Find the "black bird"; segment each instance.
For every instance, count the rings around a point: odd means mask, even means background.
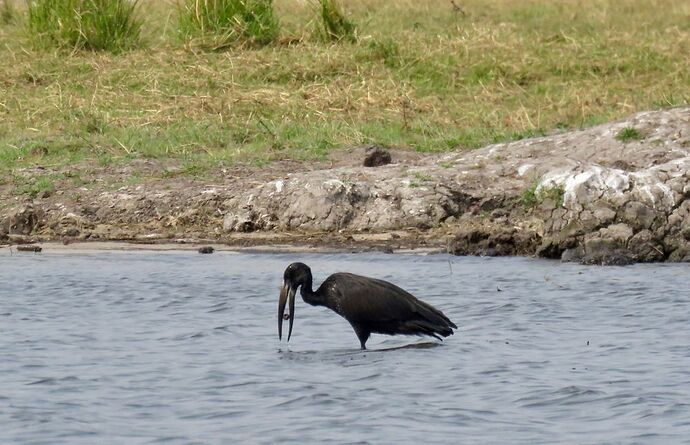
[[[452,335],[457,326],[440,311],[393,284],[386,281],[347,273],[336,273],[329,276],[316,291],[312,290],[312,270],[304,263],[297,262],[289,265],[284,272],[284,284],[280,293],[278,315],[279,336],[282,340],[282,323],[284,318],[289,320],[288,342],[291,335],[294,318],[294,302],[297,289],[301,286],[301,294],[304,301],[312,305],[327,307],[346,319],[352,326],[361,344],[361,349],[366,349],[365,345],[371,333],[417,335],[428,335],[440,339]],[[289,300],[289,314],[285,314],[285,306]]]

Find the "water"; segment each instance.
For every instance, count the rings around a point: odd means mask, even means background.
[[[376,254],[340,255],[148,253],[11,254],[4,248],[0,258],[0,444],[132,444],[325,443],[597,443],[690,443],[690,293],[687,286],[690,264],[598,268],[519,258],[473,258]],[[330,272],[349,271],[390,279],[443,310],[461,329],[443,342],[407,337],[371,336],[367,351],[358,351],[358,340],[347,323],[332,312],[297,301],[295,327],[289,347],[277,340],[277,301],[283,268],[298,258],[313,266],[316,285]],[[387,349],[422,343],[418,348]]]

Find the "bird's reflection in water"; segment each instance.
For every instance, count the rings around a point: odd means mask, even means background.
[[[437,342],[423,342],[377,349],[369,349],[365,350],[353,349],[317,350],[295,351],[285,348],[278,348],[277,352],[280,354],[279,359],[300,362],[327,362],[334,361],[351,360],[355,358],[365,358],[370,355],[381,353],[408,350],[416,350],[429,349],[443,346],[443,343]]]
[[[437,342],[424,342],[420,343],[417,343],[386,348],[380,349],[370,349],[366,351],[373,352],[385,352],[406,349],[429,349],[443,346],[443,343]]]

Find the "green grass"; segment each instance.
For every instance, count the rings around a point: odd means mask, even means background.
[[[279,34],[279,23],[273,8],[272,0],[179,0],[178,9],[179,28],[182,35],[197,44],[215,50],[222,49],[235,45],[266,45],[275,41]]]
[[[545,187],[538,188],[542,178],[535,178],[532,182],[523,192],[521,196],[521,200],[524,207],[528,209],[536,206],[548,199],[552,200],[558,207],[562,206],[565,192],[564,188],[561,186]]]
[[[550,187],[542,189],[539,194],[542,200],[549,199],[553,201],[557,207],[562,207],[565,193],[565,189],[561,186],[553,186],[555,187]]]
[[[51,175],[40,175],[29,179],[17,180],[16,194],[21,195],[25,195],[33,199],[37,197],[42,192],[52,192],[56,189]]]
[[[413,177],[417,180],[424,182],[427,182],[433,180],[432,176],[426,173],[422,172],[413,172]]]
[[[14,24],[17,20],[18,14],[13,2],[15,0],[0,0],[0,25],[7,25]]]
[[[138,46],[142,24],[136,15],[138,0],[33,0],[28,3],[28,27],[35,44],[44,48],[54,46],[73,49],[104,50],[115,53]]]
[[[625,127],[616,135],[616,139],[620,141],[625,143],[634,140],[638,140],[643,138],[641,132],[633,127]]]
[[[344,41],[354,42],[357,40],[356,31],[356,26],[343,12],[337,0],[319,0],[319,12],[322,35],[326,40],[335,41]]]
[[[366,45],[359,58],[369,62],[380,61],[388,68],[397,68],[401,66],[403,62],[401,55],[401,51],[398,43],[390,38],[383,38],[379,40],[370,40]]]
[[[537,192],[537,188],[540,182],[540,178],[537,178],[524,190],[521,196],[522,203],[524,207],[529,208],[536,206],[539,202],[539,198]]]
[[[672,0],[564,0],[559,2],[503,0],[464,0],[459,14],[447,0],[412,1],[356,0],[341,3],[343,15],[357,25],[357,41],[351,44],[328,42],[315,35],[314,3],[290,1],[273,3],[274,19],[280,22],[280,35],[269,44],[232,44],[227,51],[207,52],[181,42],[176,10],[159,1],[137,4],[137,17],[144,21],[140,36],[146,46],[117,54],[47,47],[35,48],[26,33],[26,5],[15,3],[17,21],[0,27],[0,97],[0,172],[40,165],[51,168],[79,164],[111,166],[137,159],[174,160],[178,166],[197,165],[185,175],[242,161],[261,164],[280,159],[317,160],[340,148],[371,143],[428,152],[471,149],[492,143],[581,128],[624,117],[638,111],[690,103],[690,3]]]

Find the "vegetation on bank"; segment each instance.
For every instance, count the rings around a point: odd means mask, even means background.
[[[184,0],[178,3],[178,18],[179,32],[184,38],[194,41],[201,47],[212,50],[220,50],[236,45],[265,45],[275,42],[279,35],[279,23],[272,5],[272,0]]]
[[[32,0],[27,3],[27,26],[31,36],[37,45],[45,47],[55,46],[75,50],[105,50],[115,53],[138,46],[142,23],[136,14],[138,0]]]
[[[561,0],[420,1],[354,0],[343,2],[301,0],[253,1],[254,9],[206,11],[217,15],[210,21],[198,14],[200,6],[212,6],[212,0],[122,2],[136,7],[130,21],[137,37],[109,52],[83,42],[85,29],[62,45],[37,45],[29,32],[36,29],[24,2],[0,0],[0,109],[0,184],[13,181],[19,168],[31,167],[104,166],[142,158],[176,160],[191,175],[240,161],[261,163],[279,159],[315,159],[341,147],[370,143],[429,151],[468,149],[491,143],[543,134],[558,129],[576,129],[625,116],[638,111],[690,103],[690,3],[678,0]],[[52,188],[48,181],[30,185],[30,195]],[[81,25],[87,26],[90,14],[82,14]],[[47,40],[63,41],[45,30]],[[621,139],[634,139],[636,135],[622,134]],[[31,1],[32,9],[45,2]],[[44,21],[54,20],[44,11]]]

